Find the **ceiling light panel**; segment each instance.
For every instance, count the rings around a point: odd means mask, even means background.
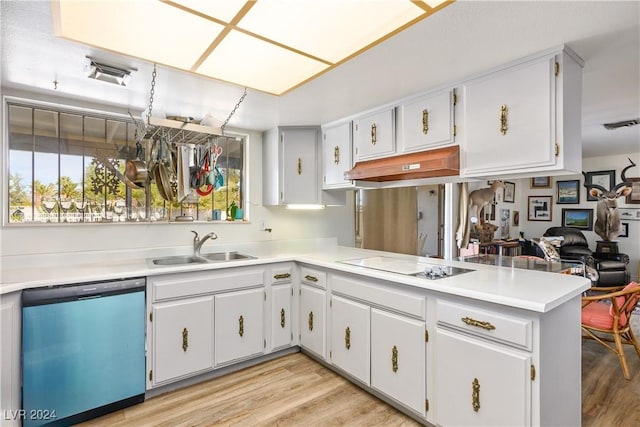
[[[374,43],[405,24],[425,14],[424,10],[409,1],[387,0],[331,0],[327,1],[309,0],[282,0],[278,1],[258,1],[240,21],[238,27],[330,62],[336,63],[367,46]]]
[[[116,52],[183,69],[190,69],[224,27],[194,14],[188,13],[155,0],[118,1],[98,0],[90,1],[60,0],[53,3],[54,27],[58,36]]]
[[[236,31],[231,31],[195,72],[218,79],[258,89],[274,94],[281,94],[292,87],[326,69],[329,65],[296,53],[289,50]]]
[[[177,4],[224,22],[229,23],[243,7],[247,1],[245,0],[171,0],[171,3]]]

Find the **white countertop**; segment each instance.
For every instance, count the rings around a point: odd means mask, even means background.
[[[76,254],[33,255],[26,257],[3,257],[0,286],[0,295],[28,288],[133,277],[149,276],[172,273],[209,270],[293,261],[403,284],[408,286],[476,299],[537,312],[547,312],[578,295],[591,286],[588,279],[576,276],[460,262],[337,246],[326,241],[306,241],[289,241],[236,244],[231,247],[220,245],[208,245],[204,253],[233,250],[257,257],[253,259],[215,263],[160,267],[149,265],[146,259],[165,256],[190,254],[186,249],[138,250]],[[433,264],[452,266],[475,270],[461,275],[432,280],[355,265],[346,264],[339,261],[384,256],[387,262],[391,261],[397,271],[412,272],[416,265]]]

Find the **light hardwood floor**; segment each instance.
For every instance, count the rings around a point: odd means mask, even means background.
[[[83,424],[90,426],[249,426],[418,426],[418,423],[309,358],[301,352],[290,355],[173,392],[152,398],[139,405],[124,409]],[[584,341],[582,353],[582,372],[583,426],[594,427],[628,427],[640,425],[640,359],[629,347],[626,352],[632,379],[628,382],[623,377],[616,356],[596,342]]]

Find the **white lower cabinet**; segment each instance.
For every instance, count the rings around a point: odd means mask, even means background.
[[[331,359],[332,363],[367,385],[370,385],[370,310],[369,306],[336,296],[332,296],[331,307]]]
[[[423,416],[425,415],[425,382],[426,376],[425,369],[425,322],[399,315],[372,308],[371,313],[371,387],[389,396]]]
[[[149,380],[154,384],[159,384],[172,380],[193,375],[211,368],[213,364],[213,296],[204,296],[154,304],[152,312],[153,364]]]
[[[503,346],[486,342],[458,333],[438,328],[437,332],[435,381],[436,385],[437,406],[436,411],[438,424],[445,426],[531,426],[531,358],[528,353],[509,349]]]
[[[290,346],[293,340],[292,333],[292,284],[283,284],[281,285],[272,285],[271,292],[271,339],[271,348],[276,349]]]
[[[322,358],[326,359],[326,326],[325,322],[326,316],[326,292],[325,290],[302,284],[300,292],[300,346],[307,350],[311,351]]]
[[[21,426],[20,414],[21,404],[20,394],[21,380],[20,376],[21,368],[20,358],[21,350],[21,309],[20,292],[1,295],[0,316],[0,376],[1,380],[0,401],[3,414],[1,422],[1,426]]]
[[[265,297],[265,292],[263,288],[244,290],[216,295],[214,299],[215,309],[215,366],[260,355],[264,349],[264,335],[263,312]]]

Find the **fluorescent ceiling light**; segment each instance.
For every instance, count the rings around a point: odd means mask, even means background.
[[[325,205],[313,204],[289,204],[285,206],[287,209],[300,210],[320,210],[325,208]]]
[[[249,1],[237,0],[142,0],[129,1],[103,0],[82,1],[74,0],[52,0],[55,35],[96,47],[278,95],[282,94],[327,71],[451,3],[440,0],[266,0]]]

